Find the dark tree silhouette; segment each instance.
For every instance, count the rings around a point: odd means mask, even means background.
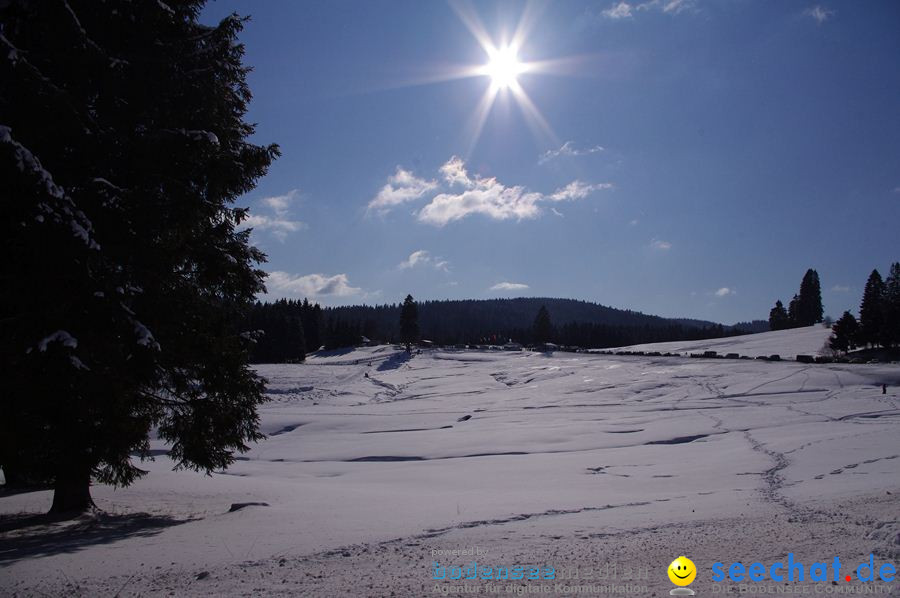
[[[771,330],[783,330],[791,327],[791,323],[787,311],[780,300],[778,300],[770,311],[769,318],[769,325]]]
[[[803,278],[800,287],[798,304],[797,309],[797,324],[800,326],[810,326],[823,320],[823,308],[821,296],[820,282],[816,270],[812,269],[808,269]]]
[[[790,322],[790,327],[794,327],[799,326],[800,310],[800,298],[798,294],[795,294],[789,303],[788,310],[788,318]]]
[[[832,325],[832,334],[829,340],[829,345],[832,350],[839,351],[844,353],[856,347],[856,337],[858,329],[858,324],[856,319],[849,311],[845,311],[841,318]]]
[[[875,268],[870,275],[865,286],[860,311],[858,338],[858,345],[878,345],[882,339],[882,331],[884,322],[885,285],[879,272]]]
[[[887,346],[894,347],[900,345],[900,262],[894,262],[891,266],[889,275],[885,282],[884,313],[883,343]]]
[[[11,0],[0,3],[0,200],[4,213],[0,231],[5,255],[0,280],[0,343],[5,375],[0,422],[0,464],[6,469],[54,482],[53,512],[83,511],[91,506],[90,479],[125,486],[145,473],[133,464],[131,454],[149,455],[148,434],[153,427],[169,443],[176,466],[209,472],[227,466],[248,442],[260,438],[256,408],[263,399],[263,381],[246,365],[250,338],[239,329],[255,294],[263,290],[262,253],[248,244],[248,232],[237,230],[247,211],[232,207],[233,200],[251,190],[278,153],[277,146],[261,147],[248,142],[255,128],[243,120],[250,97],[238,34],[244,21],[233,15],[212,28],[198,23],[202,1],[115,3],[115,7],[92,1],[34,2]]]
[[[402,306],[400,316],[400,341],[406,345],[407,352],[411,352],[412,344],[418,341],[419,337],[418,312],[418,308],[416,303],[411,295],[407,295]]]
[[[545,305],[542,305],[539,310],[535,318],[533,325],[533,336],[536,343],[544,343],[551,342],[553,335],[553,328],[550,315]]]

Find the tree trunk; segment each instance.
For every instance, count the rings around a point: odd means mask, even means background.
[[[76,472],[68,471],[57,475],[54,485],[54,491],[53,502],[50,510],[50,514],[79,514],[95,507],[90,494],[90,475],[89,470],[84,472]]]

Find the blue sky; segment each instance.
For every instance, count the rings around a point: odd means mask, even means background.
[[[819,270],[827,315],[857,309],[863,285],[872,267],[885,273],[900,252],[900,3],[665,0],[543,3],[452,3],[411,1],[245,2],[219,0],[208,5],[201,19],[211,23],[231,12],[253,17],[242,34],[254,97],[248,119],[259,124],[255,141],[279,143],[284,154],[241,204],[251,206],[254,242],[268,254],[269,297],[309,297],[326,305],[398,302],[409,292],[418,299],[523,296],[572,297],[655,314],[730,322],[766,317],[775,299],[790,300],[808,266]],[[496,48],[518,41],[517,58],[524,66],[511,87],[498,89],[487,111],[478,111],[495,80],[478,70],[491,60],[474,32]]]

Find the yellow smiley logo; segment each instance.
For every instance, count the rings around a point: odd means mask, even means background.
[[[675,559],[669,566],[667,570],[668,576],[672,583],[678,586],[687,586],[695,579],[697,570],[693,562],[683,555]]]

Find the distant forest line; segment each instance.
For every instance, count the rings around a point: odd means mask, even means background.
[[[526,345],[539,342],[535,336],[534,321],[541,307],[545,306],[551,317],[551,341],[559,345],[589,348],[606,348],[645,343],[715,338],[767,331],[770,325],[765,321],[744,322],[729,326],[702,320],[665,318],[628,310],[617,309],[586,301],[554,298],[517,298],[513,299],[423,301],[417,303],[419,338],[441,345],[478,344],[501,344],[511,341]],[[250,361],[256,363],[302,361],[307,353],[322,347],[329,349],[358,345],[366,339],[374,342],[400,343],[400,304],[323,307],[305,300],[301,301],[281,299],[272,303],[257,302],[251,310],[246,327],[258,332]]]

